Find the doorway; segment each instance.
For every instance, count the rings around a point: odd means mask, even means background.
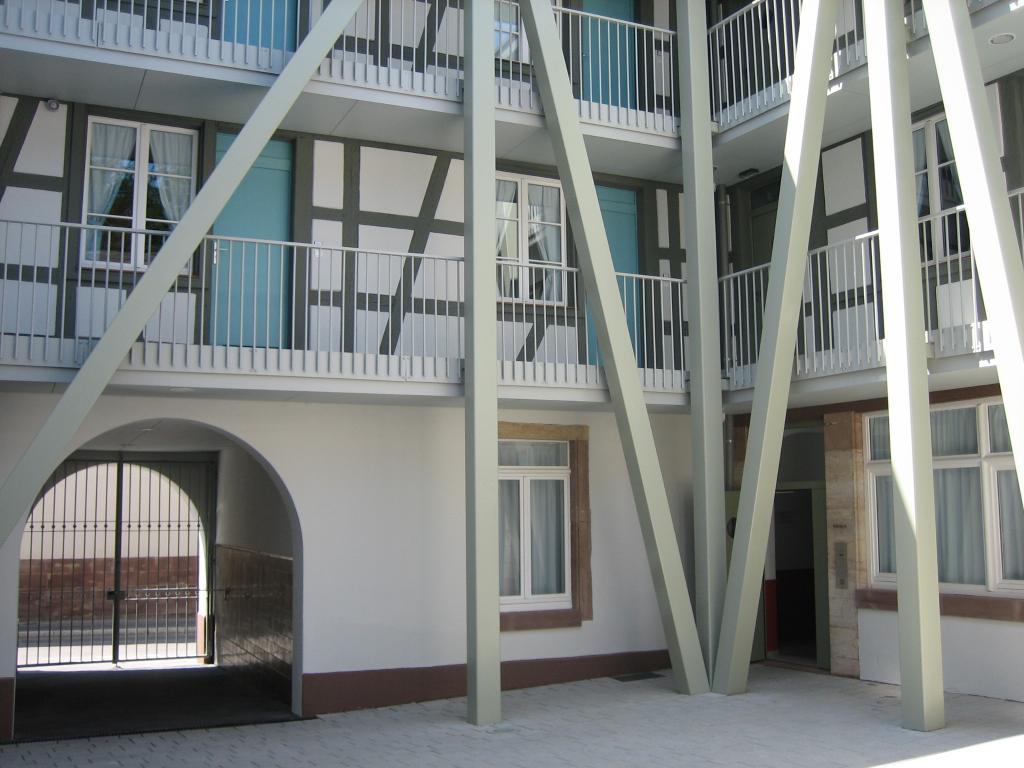
[[[21,549],[19,592],[18,669],[80,664],[201,660],[209,654],[207,615],[209,599],[206,531],[213,520],[216,464],[208,458],[173,459],[129,458],[124,455],[81,454],[62,463],[41,493],[24,528]]]
[[[769,659],[805,666],[827,669],[829,665],[828,611],[824,495],[818,488],[780,488],[775,497],[764,588],[765,632],[765,653]]]

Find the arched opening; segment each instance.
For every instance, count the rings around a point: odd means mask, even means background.
[[[163,419],[123,426],[92,440],[60,465],[40,492],[24,526],[20,550],[17,695],[15,705],[15,738],[21,740],[249,723],[291,719],[298,671],[293,662],[299,612],[297,580],[301,543],[295,511],[280,479],[250,447],[211,427],[176,419]]]

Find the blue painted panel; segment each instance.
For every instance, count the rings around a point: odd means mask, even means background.
[[[598,186],[597,191],[606,233],[611,251],[615,272],[633,274],[639,273],[638,220],[636,192],[632,190]],[[623,298],[630,337],[635,340],[638,322],[643,323],[643,298],[630,290]],[[588,334],[589,364],[599,364],[601,359],[593,323],[588,311]],[[634,280],[624,285],[631,290],[638,286]],[[624,287],[622,281],[618,281],[621,296]]]
[[[210,337],[214,344],[280,348],[287,347],[291,331],[292,257],[290,248],[272,244],[250,243],[222,240],[217,243],[217,257],[212,269],[212,295],[209,313]],[[270,141],[214,224],[213,235],[261,240],[286,241],[291,240],[292,196],[292,144],[286,141]],[[216,146],[218,162],[234,140],[233,134],[218,134]]]
[[[297,24],[297,0],[223,0],[222,39],[226,42],[266,47],[276,50],[295,51]]]
[[[644,41],[637,38],[627,28],[597,19],[585,18],[580,31],[582,55],[582,100],[634,109],[637,105],[637,48],[644,45]],[[635,0],[585,0],[582,10],[600,16],[627,21],[635,21]]]

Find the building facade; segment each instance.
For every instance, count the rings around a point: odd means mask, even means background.
[[[16,722],[18,669],[59,664],[199,657],[258,675],[304,715],[465,694],[466,654],[464,379],[465,375],[463,0],[366,0],[152,315],[17,533],[0,546],[0,731]],[[323,8],[317,0],[219,0],[212,2],[9,0],[0,9],[0,468],[6,477]],[[518,3],[494,2],[496,130],[496,306],[502,683],[514,687],[664,668],[669,658],[599,344]],[[708,2],[707,40],[716,173],[717,251],[689,255],[682,181],[677,6],[667,0],[566,0],[552,4],[688,580],[694,581],[694,463],[690,405],[688,261],[705,258],[717,264],[728,519],[739,489],[765,308],[800,10],[798,1]],[[779,483],[752,659],[777,658],[869,680],[898,681],[893,503],[886,409],[885,329],[863,19],[860,3],[840,2]],[[946,689],[1024,701],[1024,677],[1010,654],[1024,639],[1024,517],[966,216],[923,10],[906,2],[921,272],[928,340]],[[972,0],[969,6],[1019,242],[1024,211],[1024,14],[1008,0]]]

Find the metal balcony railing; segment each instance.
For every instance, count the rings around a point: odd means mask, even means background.
[[[809,252],[800,315],[794,373],[797,379],[875,368],[885,364],[883,298],[878,233],[872,232]],[[978,281],[965,211],[963,206],[919,219],[918,223],[926,327],[933,357],[978,353],[991,350],[991,335]],[[733,390],[753,387],[764,317],[769,265],[763,265],[721,277],[724,370]],[[1024,188],[1009,194],[1019,244],[1024,248]]]
[[[712,117],[723,130],[790,100],[796,45],[801,20],[801,0],[755,0],[750,4],[709,27],[708,44]],[[865,63],[863,8],[861,0],[841,0],[835,35],[830,80]],[[912,39],[923,36],[927,31],[921,0],[904,0],[904,10],[908,33]],[[971,12],[991,4],[996,0],[965,0]]]
[[[124,365],[131,369],[273,374],[444,382],[461,382],[464,348],[464,276],[462,259],[208,235],[140,334]],[[167,233],[67,224],[53,225],[0,221],[0,364],[79,367],[112,320],[167,237]],[[605,386],[592,316],[577,270],[557,264],[500,262],[497,268],[495,326],[501,382],[601,388]],[[685,282],[679,279],[623,274],[617,277],[643,386],[652,391],[679,392],[685,388]]]

